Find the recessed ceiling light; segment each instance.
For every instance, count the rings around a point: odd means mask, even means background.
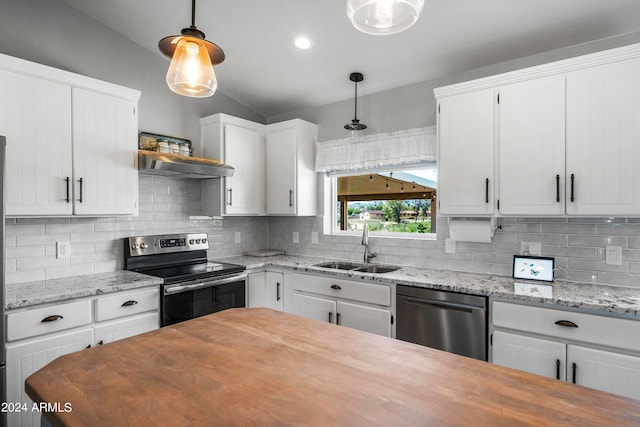
[[[294,41],[294,45],[300,49],[301,49],[305,50],[310,48],[311,46],[311,42],[308,38],[304,37],[297,37]]]

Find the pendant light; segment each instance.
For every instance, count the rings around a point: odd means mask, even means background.
[[[181,30],[181,35],[168,36],[159,41],[159,50],[172,61],[166,76],[167,83],[172,91],[180,95],[199,98],[212,96],[218,87],[213,67],[224,61],[225,57],[224,51],[217,45],[205,39],[205,34],[195,27],[195,0],[192,0],[192,13],[191,26]]]
[[[348,16],[355,28],[362,32],[373,35],[386,35],[398,33],[411,27],[417,20],[424,6],[424,0],[347,0],[347,12]]]
[[[353,131],[360,131],[365,129],[368,127],[364,124],[361,124],[357,118],[357,83],[363,81],[363,74],[356,72],[350,74],[350,80],[355,83],[355,89],[354,112],[354,118],[351,123],[344,126],[345,129]]]

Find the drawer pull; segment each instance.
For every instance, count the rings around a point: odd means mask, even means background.
[[[571,327],[578,328],[578,325],[571,321],[567,320],[558,320],[560,321],[556,321],[555,324],[558,325],[566,327]]]
[[[127,307],[132,306],[138,304],[138,302],[134,300],[129,300],[125,302],[120,306],[125,307]]]
[[[50,315],[41,320],[41,323],[50,322],[51,322],[63,319],[63,316],[59,315]]]
[[[332,289],[337,290],[341,290],[341,287],[339,285],[335,284],[334,284],[329,287]]]

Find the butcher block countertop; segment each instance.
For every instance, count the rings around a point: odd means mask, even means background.
[[[133,426],[290,425],[343,426],[366,425],[403,426],[514,426],[519,425],[640,426],[640,402],[416,345],[263,308],[243,308],[227,310],[98,347],[60,357],[26,379],[26,392],[36,402],[69,403],[73,410],[47,413],[47,418],[53,426]]]

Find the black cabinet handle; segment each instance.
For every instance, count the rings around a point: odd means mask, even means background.
[[[99,345],[104,345],[104,344],[103,340],[101,340],[96,344]]]
[[[574,363],[572,363],[572,383],[575,384],[576,384],[576,377],[577,369],[577,365],[574,361]]]
[[[276,284],[276,300],[279,301],[280,301],[281,297],[280,296],[280,284],[278,281]]]
[[[556,176],[556,202],[560,202],[560,176],[558,173]]]
[[[80,178],[79,181],[80,187],[79,202],[82,203],[83,203],[83,178]]]
[[[70,203],[70,178],[68,177],[65,178],[66,186],[66,202],[69,203]]]
[[[567,320],[559,320],[554,323],[557,325],[563,326],[565,327],[569,327],[578,328],[578,325],[575,323],[571,321]]]
[[[341,287],[339,285],[335,284],[334,284],[329,287],[332,289],[337,290],[341,290]]]
[[[289,206],[292,207],[293,205],[293,190],[289,190]]]
[[[336,313],[336,325],[340,325],[340,315],[341,317],[340,313]]]
[[[134,300],[129,300],[125,302],[120,306],[125,307],[127,307],[132,306],[138,304],[138,302]]]
[[[574,202],[575,198],[574,197],[574,190],[575,176],[576,175],[572,174],[570,176],[571,183],[570,194],[570,201],[573,202]]]
[[[486,178],[485,183],[485,203],[489,203],[489,178]]]
[[[59,315],[50,315],[41,320],[41,323],[51,322],[63,319],[63,316]]]
[[[227,190],[229,195],[229,200],[228,205],[231,206],[232,206],[232,188],[230,188]]]
[[[559,380],[560,380],[560,371],[561,363],[559,359],[556,359],[556,379]]]
[[[332,317],[333,313],[331,312],[329,312],[328,315],[328,322],[331,323],[332,323]]]

